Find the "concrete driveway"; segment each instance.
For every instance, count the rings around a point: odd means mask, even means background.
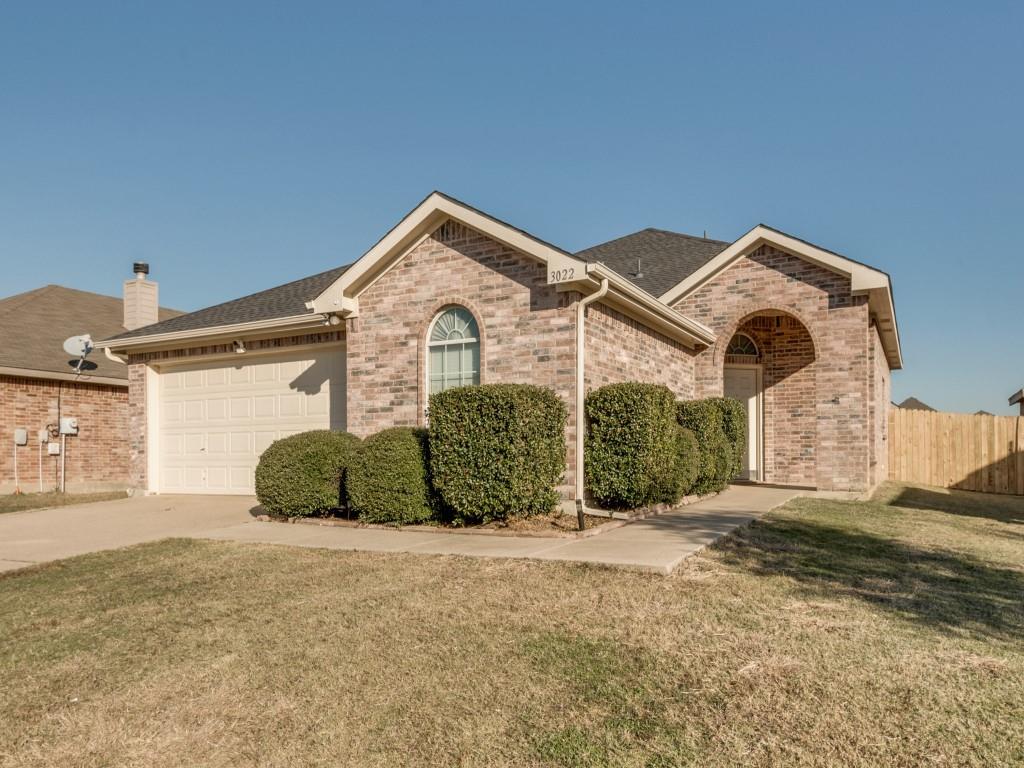
[[[115,548],[172,537],[180,537],[346,550],[518,558],[592,563],[668,574],[683,560],[740,525],[745,524],[799,494],[794,490],[752,486],[733,486],[718,496],[654,518],[637,521],[590,538],[575,539],[480,535],[416,530],[390,530],[265,523],[256,521],[249,512],[257,503],[254,497],[220,496],[152,496],[0,515],[0,572],[89,552]]]
[[[130,498],[38,510],[29,510],[0,514],[0,572],[95,551],[117,548],[172,537],[200,537],[211,531],[252,521],[249,510],[257,505],[255,497],[221,496],[139,496]]]

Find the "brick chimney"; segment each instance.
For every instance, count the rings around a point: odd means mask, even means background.
[[[126,330],[133,330],[154,323],[158,321],[158,283],[146,279],[150,266],[146,263],[138,262],[133,264],[134,279],[125,280],[123,292],[124,299],[123,304],[124,319],[123,324]]]

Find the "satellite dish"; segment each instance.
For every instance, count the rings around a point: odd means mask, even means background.
[[[76,374],[80,374],[86,357],[93,349],[93,343],[89,334],[73,336],[65,340],[63,344],[64,351],[71,356],[79,358],[77,362],[74,366]]]
[[[72,336],[64,341],[63,348],[66,353],[74,357],[78,357],[83,359],[93,350],[93,344],[90,335],[86,334],[84,335]]]

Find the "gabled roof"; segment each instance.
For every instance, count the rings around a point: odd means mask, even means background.
[[[921,401],[915,397],[908,397],[896,406],[903,409],[927,411],[935,411],[935,409]]]
[[[648,228],[635,233],[579,251],[574,255],[588,262],[601,262],[628,278],[636,285],[654,296],[659,296],[696,271],[728,246],[728,242],[700,237],[654,228]]]
[[[890,369],[902,368],[902,355],[893,299],[891,280],[887,273],[760,223],[661,295],[660,299],[667,304],[673,305],[728,268],[740,258],[763,244],[767,244],[850,279],[852,292],[856,295],[867,295],[871,316],[875,320]]]
[[[74,377],[73,364],[78,362],[63,351],[63,343],[69,336],[87,334],[97,341],[123,330],[123,299],[55,285],[47,286],[0,300],[0,369],[8,373],[19,371],[54,374],[54,378]],[[127,367],[108,360],[103,354],[92,353],[88,359],[80,379],[85,381],[104,379],[127,380]],[[176,310],[160,307],[159,317],[165,320],[182,314]]]
[[[249,323],[305,316],[313,319],[314,314],[306,305],[346,271],[347,266],[342,266],[282,285],[136,329],[118,334],[105,340],[111,342],[157,335],[184,333]]]
[[[560,284],[585,293],[596,292],[604,279],[608,281],[609,289],[602,301],[636,317],[650,327],[691,346],[713,343],[714,335],[709,328],[675,311],[613,269],[601,263],[590,263],[528,233],[445,194],[435,191],[429,195],[331,285],[308,305],[317,313],[359,314],[359,296],[417,243],[432,233],[446,220],[455,220],[520,253],[545,264],[550,284]]]

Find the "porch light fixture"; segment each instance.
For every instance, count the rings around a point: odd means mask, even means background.
[[[233,348],[235,353],[242,354],[246,353],[246,348],[244,342],[241,340],[235,340],[233,343]]]

